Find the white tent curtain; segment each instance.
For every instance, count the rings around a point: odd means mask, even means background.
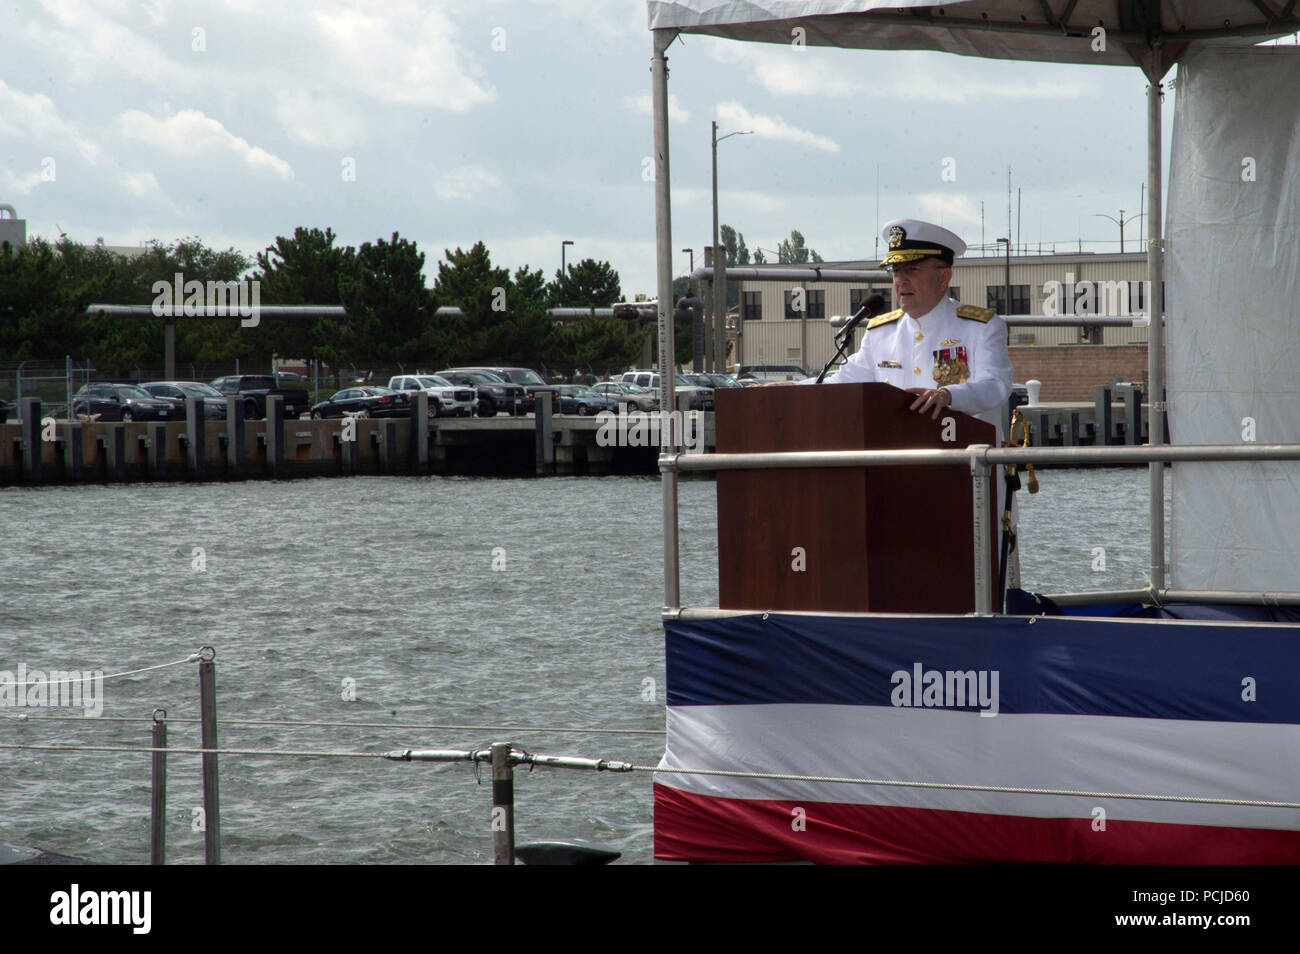
[[[1168,398],[1172,442],[1180,444],[1300,443],[1300,249],[1300,62],[1300,51],[1293,47],[1195,51],[1183,63],[1178,74],[1166,232]],[[1293,462],[1174,464],[1171,506],[1171,584],[1179,589],[1300,591],[1300,470]]]

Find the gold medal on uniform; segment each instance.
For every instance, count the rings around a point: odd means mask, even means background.
[[[933,376],[937,386],[941,387],[963,383],[969,378],[968,353],[966,347],[954,347],[952,348],[942,348],[933,352],[934,362]]]

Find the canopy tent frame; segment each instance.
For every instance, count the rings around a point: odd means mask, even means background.
[[[1069,0],[1060,14],[1053,13],[1049,0],[1026,0],[1021,21],[963,17],[963,4],[927,5],[919,10],[882,12],[871,9],[883,3],[861,0],[858,12],[824,12],[854,4],[829,2],[801,4],[820,13],[763,19],[754,15],[755,6],[739,1],[714,6],[707,14],[688,10],[684,4],[652,0],[648,4],[653,42],[652,68],[658,307],[659,368],[676,367],[672,311],[672,255],[667,50],[682,32],[764,42],[789,42],[788,25],[806,26],[806,44],[870,48],[881,41],[845,43],[834,42],[837,34],[821,28],[831,25],[929,29],[945,36],[981,37],[996,33],[1037,36],[1087,45],[1092,27],[1068,27],[1080,0]],[[1171,31],[1162,28],[1162,4],[1119,0],[1119,29],[1108,32],[1114,55],[1089,59],[1099,65],[1137,65],[1147,77],[1147,261],[1151,293],[1149,297],[1148,381],[1151,394],[1149,444],[1165,445],[1164,268],[1162,205],[1162,79],[1193,43],[1275,37],[1300,30],[1295,11],[1298,0],[1288,0],[1281,10],[1273,10],[1265,0],[1220,3],[1221,13],[1254,10],[1257,20],[1233,23],[1230,16],[1218,20],[1219,25]],[[680,611],[677,468],[662,467],[665,614]],[[1166,590],[1164,498],[1164,463],[1154,460],[1149,463],[1150,522],[1149,587],[1153,593]],[[1087,62],[1088,58],[1040,49],[978,52],[965,42],[961,54],[1058,62]],[[679,438],[671,426],[661,430],[661,460],[672,460]],[[661,407],[675,408],[674,375],[661,373]],[[768,8],[798,9],[799,3],[767,3]],[[1201,3],[1197,8],[1203,19],[1212,19]],[[728,22],[718,8],[734,11]],[[894,7],[907,6],[909,0],[893,0]]]

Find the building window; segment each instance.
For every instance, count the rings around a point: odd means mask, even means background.
[[[808,293],[808,318],[813,319],[825,320],[826,315],[825,298],[826,294],[825,290],[810,290]]]
[[[798,301],[801,307],[797,311],[795,307],[796,299],[796,289],[789,289],[784,292],[784,319],[789,320],[803,318],[802,310],[806,305],[806,300],[801,292]]]
[[[987,302],[987,307],[994,309],[999,315],[1025,315],[1030,314],[1030,287],[1026,285],[1013,285],[1011,287],[1011,296],[1010,311],[1005,307],[1006,303],[1005,299],[1006,289],[1005,285],[986,286]]]
[[[887,308],[892,295],[889,287],[874,286],[876,287],[857,288],[850,289],[850,300],[849,315],[856,314],[861,307],[864,301],[873,295],[878,294],[884,299]]]
[[[813,290],[793,289],[785,291],[784,296],[785,303],[784,316],[786,320],[796,320],[805,317],[812,319],[825,319],[825,290]],[[795,307],[798,303],[802,307]]]
[[[959,286],[952,286],[950,285],[947,292],[948,297],[954,300],[960,301],[961,299]]]
[[[761,292],[755,291],[747,291],[743,293],[742,312],[742,316],[744,320],[761,320],[762,315],[761,300]]]

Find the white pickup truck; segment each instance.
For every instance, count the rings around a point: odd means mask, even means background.
[[[425,374],[391,376],[388,385],[389,389],[410,393],[423,391],[429,395],[429,413],[431,417],[444,416],[472,416],[478,404],[477,391],[471,387],[454,385],[437,375]]]

